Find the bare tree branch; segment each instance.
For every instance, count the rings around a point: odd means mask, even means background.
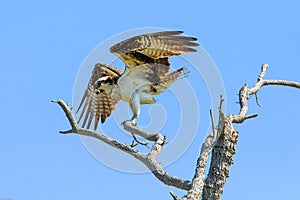
[[[180,200],[180,199],[171,189],[169,192],[173,199],[174,200]]]
[[[300,89],[300,83],[291,81],[283,80],[264,80],[263,82],[263,86],[274,85],[282,86],[286,86],[295,88]]]
[[[72,128],[72,130],[75,130],[79,128],[78,124],[72,113],[72,112],[69,106],[62,100],[52,100],[51,102],[59,104],[61,108],[62,108],[65,113],[68,120]],[[63,133],[62,131],[61,133]]]
[[[212,130],[214,130],[215,126],[214,118],[212,109],[210,109],[210,113],[211,123]]]
[[[139,135],[140,136],[150,141],[153,141],[154,142],[159,139],[159,136],[156,134],[152,134],[146,131],[145,130],[133,125],[129,122],[123,122],[122,125],[123,125],[125,130],[133,134]]]
[[[126,153],[134,157],[144,163],[149,170],[161,181],[165,184],[179,188],[185,190],[189,190],[191,186],[191,182],[187,180],[184,180],[175,176],[164,171],[161,165],[157,161],[157,157],[166,142],[164,137],[159,133],[155,134],[151,134],[135,126],[129,124],[124,124],[124,129],[125,129],[133,134],[136,134],[140,136],[155,142],[152,147],[150,151],[147,155],[143,154],[129,145],[124,144],[105,135],[88,129],[79,128],[78,124],[69,106],[62,100],[53,100],[52,102],[57,103],[63,110],[66,115],[69,122],[72,128],[72,129],[65,131],[60,131],[60,133],[66,134],[70,133],[74,133],[91,137],[95,138],[105,143]]]
[[[145,160],[146,156],[141,153],[130,146],[127,145],[117,141],[103,134],[87,129],[79,128],[79,127],[71,110],[69,106],[62,100],[53,100],[52,102],[59,104],[61,108],[62,108],[66,115],[72,128],[72,129],[65,131],[60,131],[60,133],[65,134],[71,133],[75,133],[79,135],[82,135],[92,137],[102,141],[103,142],[111,146],[120,150],[133,156],[139,160]]]
[[[143,142],[138,139],[135,135],[136,134],[132,134],[133,139],[134,139],[132,144],[131,147],[135,147],[138,143],[139,144],[146,146],[148,148],[149,148],[148,144],[150,143],[148,142]],[[136,144],[133,142],[138,142]]]
[[[258,78],[256,83],[252,88],[248,88],[248,84],[246,84],[240,89],[239,94],[239,98],[240,110],[239,114],[232,114],[228,117],[230,117],[232,122],[235,123],[242,123],[244,120],[255,117],[259,114],[254,114],[246,116],[246,115],[248,111],[248,102],[249,96],[254,94],[257,95],[257,92],[264,86],[272,85],[285,86],[293,87],[299,89],[300,89],[300,83],[284,80],[264,80],[264,78],[266,74],[268,66],[268,64],[263,64],[261,67],[261,72]]]

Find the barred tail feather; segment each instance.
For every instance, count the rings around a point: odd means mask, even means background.
[[[176,80],[183,78],[186,78],[190,72],[187,68],[183,67],[167,75],[166,76],[162,81],[165,82],[172,81],[173,79],[173,82]]]
[[[188,69],[183,67],[171,73],[167,74],[164,78],[159,81],[161,82],[153,87],[156,89],[155,94],[159,94],[166,90],[169,86],[177,80],[179,79],[186,78],[190,72]]]

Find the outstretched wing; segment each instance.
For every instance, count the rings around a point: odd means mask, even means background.
[[[182,31],[166,31],[164,32],[159,32],[150,34],[146,34],[138,36],[133,37],[115,45],[110,48],[111,53],[115,54],[121,59],[122,59],[126,66],[126,68],[133,68],[139,65],[146,64],[150,64],[152,70],[154,74],[152,78],[151,82],[157,82],[169,72],[170,68],[169,57],[188,53],[189,52],[196,52],[196,49],[192,48],[200,45],[196,42],[197,38],[179,35],[183,33]]]
[[[76,112],[77,114],[81,108],[80,117],[79,115],[78,124],[83,119],[82,127],[90,128],[91,123],[93,119],[95,119],[94,126],[94,130],[96,130],[99,122],[101,116],[101,123],[105,123],[104,122],[108,116],[109,117],[111,113],[115,108],[116,105],[119,100],[119,97],[115,95],[112,91],[101,91],[101,92],[94,87],[95,82],[101,77],[110,76],[113,78],[119,78],[123,72],[123,71],[110,66],[97,63],[93,70],[92,75],[90,79],[87,87],[84,94],[77,111]]]

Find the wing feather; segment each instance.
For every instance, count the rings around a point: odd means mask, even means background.
[[[153,72],[153,76],[149,78],[149,82],[158,83],[170,70],[169,57],[184,54],[191,52],[196,52],[197,50],[193,48],[199,45],[196,38],[180,35],[184,32],[180,31],[163,31],[165,32],[160,32],[136,36],[123,41],[115,45],[110,48],[111,53],[117,55],[125,64],[127,68],[133,68],[140,65],[148,64]]]
[[[196,43],[197,39],[193,37],[183,36],[179,36],[184,32],[180,31],[166,31],[164,32],[159,32],[150,34],[146,34],[130,38],[111,47],[110,51],[120,57],[121,56],[129,52],[136,51],[148,56],[154,59],[162,58],[196,51],[196,49],[190,48],[200,45]]]
[[[114,95],[112,91],[108,92],[106,91],[101,93],[94,87],[94,83],[100,78],[106,76],[110,76],[114,78],[118,78],[122,75],[123,71],[113,67],[106,65],[97,63],[95,66],[88,84],[78,108],[76,112],[77,114],[81,110],[78,120],[79,124],[83,119],[82,126],[84,128],[90,128],[94,118],[94,130],[97,129],[100,117],[101,117],[101,123],[104,123],[105,119],[110,116],[111,112],[115,109],[116,105],[120,98],[116,95]],[[108,102],[114,102],[112,103],[106,103]]]

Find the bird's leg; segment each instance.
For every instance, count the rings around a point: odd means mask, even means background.
[[[131,123],[135,125],[137,124],[136,120],[137,120],[140,114],[140,97],[138,93],[136,92],[138,91],[134,91],[131,96],[131,109],[133,113],[133,115],[130,121],[131,121]]]
[[[140,97],[138,93],[137,94],[137,90],[136,90],[132,93],[131,98],[129,102],[130,107],[133,113],[133,115],[131,119],[124,122],[129,122],[134,125],[138,124],[137,123],[136,120],[137,120],[140,114]]]

